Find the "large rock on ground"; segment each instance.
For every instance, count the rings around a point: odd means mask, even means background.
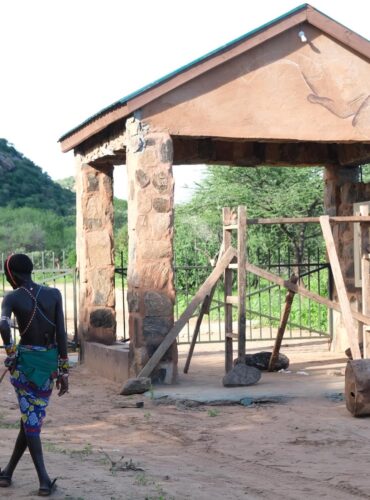
[[[228,387],[245,386],[252,385],[258,382],[261,377],[261,372],[257,368],[249,366],[245,364],[237,364],[234,368],[229,371],[223,378],[223,386]]]
[[[252,354],[245,354],[245,361],[246,365],[255,367],[263,371],[267,371],[270,359],[272,352],[263,351],[258,353]],[[289,359],[286,355],[279,353],[278,359],[277,359],[275,364],[274,371],[278,371],[282,369],[287,369],[289,365]],[[237,358],[234,362],[235,365],[239,363]]]
[[[151,379],[147,377],[140,377],[138,378],[132,378],[127,380],[120,393],[121,395],[125,395],[140,394],[150,390],[151,384]]]

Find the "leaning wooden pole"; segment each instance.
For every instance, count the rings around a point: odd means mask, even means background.
[[[349,301],[337,254],[328,216],[320,216],[320,222],[331,266],[341,309],[343,322],[347,333],[353,359],[360,359],[361,357],[357,335],[356,333]]]
[[[199,333],[203,318],[209,309],[210,296],[208,294],[202,303],[200,311],[197,319],[192,338],[187,358],[186,362],[184,366],[184,373],[188,373],[189,368],[193,353],[197,339]]]
[[[278,330],[274,346],[269,362],[268,371],[270,372],[274,371],[275,366],[278,359],[279,354],[282,341],[285,331],[288,320],[291,310],[292,303],[295,295],[295,292],[289,289],[286,295],[285,306],[284,310]],[[290,279],[292,284],[296,284],[298,281],[298,276],[293,273]]]
[[[234,248],[230,247],[226,251],[220,261],[206,280],[202,285],[183,313],[173,326],[151,357],[147,363],[143,368],[138,375],[138,377],[148,377],[159,363],[166,352],[171,346],[183,328],[207,295],[220,278],[232,260],[236,257],[237,253]]]
[[[286,288],[295,292],[302,296],[312,300],[327,307],[331,308],[341,313],[341,307],[339,303],[335,302],[307,289],[304,287],[297,284],[292,284],[290,281],[280,277],[254,265],[247,262],[246,265],[246,270],[260,277],[278,285]],[[355,319],[366,325],[370,325],[370,317],[354,310],[352,314]]]
[[[216,289],[216,283],[210,292],[210,294],[206,296],[203,302],[197,319],[192,338],[186,362],[184,368],[184,373],[188,373],[195,346],[199,333],[203,318],[205,314],[210,314],[210,309],[214,293]],[[216,265],[220,262],[224,252],[224,245],[222,242],[218,257]]]

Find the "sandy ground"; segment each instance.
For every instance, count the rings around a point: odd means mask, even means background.
[[[341,397],[326,398],[327,390],[344,386],[344,358],[328,352],[325,345],[291,345],[286,346],[282,351],[291,358],[290,374],[270,374],[264,386],[278,384],[281,392],[291,384],[299,384],[300,395],[280,404],[262,403],[247,407],[240,405],[208,405],[192,406],[183,401],[164,402],[153,398],[158,388],[149,396],[119,397],[119,386],[112,386],[107,380],[90,376],[81,365],[72,369],[70,393],[62,398],[53,395],[43,432],[43,438],[46,461],[51,477],[58,477],[58,488],[53,497],[72,500],[130,499],[134,500],[205,499],[337,499],[370,498],[370,430],[369,419],[355,419],[348,412]],[[197,349],[188,376],[181,374],[179,386],[193,384],[199,391],[215,385],[220,387],[223,373],[223,354],[214,347],[212,352],[207,352],[206,347]],[[8,380],[0,385],[0,466],[4,466],[17,434],[18,411],[15,396]],[[0,493],[12,500],[36,498],[38,484],[30,456],[26,453],[16,471],[12,487]],[[136,401],[144,401],[144,408],[123,408],[119,406],[135,405]],[[179,359],[182,367],[187,349],[183,349]],[[305,391],[313,380],[317,389]],[[297,375],[303,371],[308,375]]]

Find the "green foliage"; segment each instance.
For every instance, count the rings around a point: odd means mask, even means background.
[[[74,247],[75,235],[75,225],[74,216],[62,217],[50,210],[43,210],[25,207],[19,208],[4,207],[0,209],[0,252],[6,253],[18,251],[28,252],[38,250],[43,250],[46,248],[57,253],[61,253],[63,249],[68,251]]]
[[[4,207],[7,206],[13,208],[30,207],[39,209],[50,210],[61,216],[72,215],[75,211],[75,194],[69,190],[54,182],[50,177],[31,161],[21,154],[4,139],[0,139],[0,206]]]
[[[122,263],[125,268],[128,263],[128,238],[127,215],[127,201],[122,199],[114,198],[114,226],[115,248],[115,263],[119,268]],[[120,260],[122,255],[122,261]]]
[[[247,218],[306,217],[316,216],[323,214],[323,192],[324,186],[321,168],[283,168],[269,167],[249,168],[212,166],[208,170],[208,174],[198,185],[193,198],[188,204],[182,205],[176,210],[176,256],[177,262],[187,263],[192,262],[196,254],[207,252],[214,255],[222,241],[222,231],[221,212],[223,207],[247,206]],[[297,261],[301,263],[305,249],[317,247],[320,232],[315,224],[296,224],[294,225],[252,225],[248,227],[248,247],[249,257],[252,262],[257,254],[267,257],[269,253],[285,255],[290,247]],[[199,249],[195,248],[191,240],[195,238],[199,240]]]
[[[75,194],[69,190],[56,183],[35,164],[20,153],[4,139],[0,139],[0,252],[7,253],[17,251],[29,252],[47,249],[56,253],[56,257],[61,257],[62,250],[71,251],[75,245]]]
[[[56,181],[59,185],[65,189],[67,189],[70,191],[74,192],[75,190],[75,178],[74,176],[70,176]]]
[[[362,180],[362,182],[366,183],[370,183],[370,164],[366,164],[361,166]]]

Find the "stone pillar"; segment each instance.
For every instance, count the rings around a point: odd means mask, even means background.
[[[129,323],[130,339],[130,361],[131,375],[135,376],[141,370],[174,323],[173,308],[175,297],[173,263],[173,222],[174,184],[172,172],[173,151],[172,140],[168,133],[153,132],[145,130],[141,122],[132,118],[126,122],[126,157],[128,181],[128,223],[129,245],[128,290]],[[153,382],[173,383],[177,376],[177,346],[175,342],[168,351],[152,375]]]
[[[113,203],[113,166],[108,164],[98,170],[85,162],[83,156],[76,154],[76,161],[77,168],[76,177],[77,225],[76,247],[77,251],[77,267],[79,274],[80,287],[79,292],[79,340],[92,341],[109,345],[114,343],[116,338],[114,271]]]
[[[360,201],[365,201],[368,191],[365,184],[359,182],[359,168],[337,167],[325,167],[325,184],[324,205],[326,214],[333,216],[338,215],[346,216],[353,215],[353,203]],[[361,289],[355,288],[354,265],[354,247],[353,243],[354,235],[354,228],[353,223],[342,223],[333,225],[333,235],[343,276],[351,307],[355,310],[359,310],[361,303]],[[342,352],[349,346],[345,329],[341,319],[340,313],[333,311],[333,337],[332,350],[336,352]],[[335,290],[334,291],[334,300],[339,301]]]

